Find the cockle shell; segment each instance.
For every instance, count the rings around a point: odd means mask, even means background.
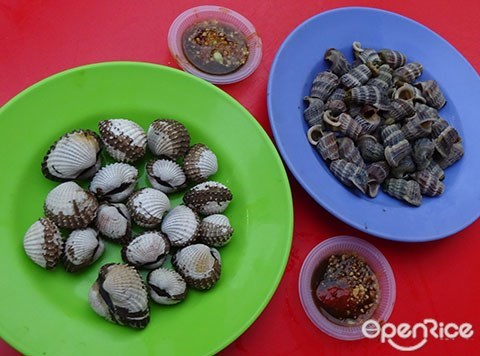
[[[125,163],[113,163],[102,168],[93,178],[90,184],[89,190],[97,196],[98,198],[113,202],[120,202],[124,200],[133,192],[138,178],[138,170],[134,167]]]
[[[403,200],[414,206],[420,206],[422,199],[420,187],[418,183],[413,180],[409,180],[390,178],[385,181],[383,185],[383,190],[388,194],[398,199]]]
[[[160,267],[165,260],[166,256],[170,251],[170,243],[165,235],[157,231],[148,231],[136,237],[122,248],[121,254],[124,261],[139,268],[152,269]]]
[[[428,81],[416,83],[415,86],[419,88],[422,92],[422,94],[425,99],[427,104],[432,107],[436,109],[440,109],[446,104],[446,100],[443,95],[439,87],[437,82],[434,80],[426,80]]]
[[[362,157],[358,148],[350,138],[346,137],[341,137],[337,139],[340,158],[352,163],[362,168],[365,168],[365,163]]]
[[[438,153],[443,157],[447,157],[449,154],[453,145],[461,140],[461,139],[457,131],[452,126],[447,126],[435,139],[434,144],[435,142],[435,147]]]
[[[423,67],[420,63],[416,62],[411,62],[403,66],[397,68],[393,73],[394,79],[397,81],[411,83],[417,79],[422,73],[423,71]]]
[[[224,185],[218,182],[212,181],[207,181],[199,184],[193,187],[184,194],[183,201],[186,206],[203,215],[208,215],[222,213],[224,212],[232,200],[233,196],[230,190]]]
[[[304,99],[308,104],[307,108],[304,111],[304,117],[309,127],[322,124],[322,117],[324,110],[324,102],[317,98],[306,96],[305,95]]]
[[[324,160],[334,160],[340,158],[339,154],[339,150],[335,134],[332,132],[328,132],[323,135],[318,141],[317,146],[316,144],[316,149],[320,154]]]
[[[41,218],[33,224],[30,227],[24,235],[23,244],[25,252],[30,259],[38,265],[48,270],[54,268],[57,264],[63,252],[63,241],[59,230],[52,220],[45,218]]]
[[[387,161],[391,167],[397,167],[402,159],[408,155],[412,153],[412,148],[410,144],[407,140],[403,140],[391,146],[385,147],[384,155]]]
[[[422,170],[426,169],[432,159],[433,154],[435,150],[435,145],[432,140],[426,138],[422,138],[415,141],[413,145],[413,159],[415,163],[418,170]]]
[[[146,166],[147,177],[153,188],[157,189],[167,194],[177,191],[185,187],[186,185],[186,176],[181,166],[174,161],[169,159],[158,159],[154,160],[150,160]]]
[[[227,216],[220,214],[215,214],[206,217],[202,220],[201,224],[200,233],[200,242],[212,247],[220,247],[224,246],[229,243],[234,232],[233,228],[230,224],[230,222]]]
[[[135,267],[123,264],[118,264],[110,263],[101,267],[98,278],[89,291],[88,300],[90,305],[95,312],[107,320],[118,324],[136,328],[145,328],[150,320],[149,311],[147,289],[139,273]]]
[[[330,66],[330,70],[339,77],[347,73],[350,69],[350,65],[348,61],[345,57],[342,52],[334,48],[329,48],[331,49],[327,49],[324,55],[324,59],[331,64]]]
[[[182,247],[192,243],[196,240],[200,232],[200,219],[196,213],[190,208],[184,205],[179,205],[166,214],[162,222],[161,228],[162,232],[166,235],[174,247]]]
[[[464,153],[464,149],[462,143],[460,142],[456,142],[458,143],[453,144],[450,150],[450,152],[447,157],[439,158],[437,161],[438,165],[443,169],[444,169],[450,166],[456,162],[463,157]]]
[[[362,135],[358,140],[358,148],[363,159],[368,162],[373,162],[380,161],[385,159],[384,154],[384,146],[380,143],[378,141],[375,136],[369,135]]]
[[[368,81],[372,74],[371,70],[365,64],[361,64],[351,69],[348,73],[341,76],[340,79],[341,84],[348,89],[365,84]]]
[[[330,169],[335,176],[345,185],[351,187],[356,187],[365,194],[366,190],[368,181],[368,175],[365,169],[347,161],[342,159],[338,159],[340,160],[333,161],[330,166]]]
[[[337,76],[333,73],[326,71],[318,73],[313,81],[310,93],[310,97],[317,98],[325,102],[332,92],[337,88],[339,84],[339,80]]]
[[[144,155],[146,151],[147,139],[145,131],[136,123],[127,119],[111,119],[100,121],[98,125],[101,139],[109,155],[117,161],[130,163],[136,161]]]
[[[99,206],[95,223],[96,227],[103,236],[114,242],[117,242],[123,244],[131,240],[131,222],[130,214],[126,206],[120,203],[104,203]]]
[[[401,99],[395,99],[390,102],[390,108],[385,115],[385,124],[391,124],[397,122],[399,122],[408,117],[412,117],[415,113],[415,110],[412,104],[408,101]]]
[[[211,248],[203,244],[195,244],[183,248],[176,253],[172,259],[172,263],[175,269],[185,280],[188,286],[196,289],[203,290],[209,289],[213,287],[220,277],[221,273],[221,260],[219,252],[215,248]]]
[[[77,229],[87,227],[94,219],[96,215],[98,207],[98,203],[93,194],[82,189],[77,183],[70,181],[59,185],[49,192],[45,200],[44,207],[45,215],[53,221],[59,228]]]
[[[65,181],[79,179],[89,179],[97,172],[101,165],[101,159],[99,154],[101,148],[100,139],[97,134],[89,130],[74,130],[62,136],[50,147],[43,160],[42,165],[42,172],[46,178],[57,181]]]
[[[189,150],[185,156],[183,166],[185,174],[190,181],[198,183],[207,180],[211,176],[215,174],[218,170],[218,166],[217,157],[210,148],[203,144],[194,144]]]
[[[170,119],[157,119],[149,127],[147,132],[148,146],[152,153],[157,156],[165,156],[174,160],[184,156],[188,150],[190,145],[190,136],[188,131],[184,125],[178,121]]]
[[[406,56],[402,53],[398,51],[389,49],[382,49],[378,51],[378,54],[380,58],[384,63],[388,64],[391,68],[395,69],[402,66],[406,63]]]
[[[430,196],[437,196],[443,194],[445,186],[436,176],[425,170],[421,170],[415,174],[415,178],[419,185],[421,190],[421,193]]]
[[[142,188],[131,195],[126,203],[133,220],[140,226],[148,228],[152,228],[160,224],[164,215],[170,208],[170,202],[167,196],[161,191],[151,188]]]
[[[173,270],[163,268],[159,268],[150,272],[147,278],[151,299],[160,304],[167,305],[171,305],[176,304],[184,300],[187,294],[187,286],[185,281],[182,276]]]
[[[69,272],[75,272],[92,264],[104,253],[104,243],[98,236],[98,232],[91,228],[86,228],[72,231],[65,243],[64,248],[64,267]]]

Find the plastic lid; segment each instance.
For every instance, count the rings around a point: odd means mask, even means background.
[[[342,326],[334,323],[326,318],[318,309],[313,299],[311,287],[311,281],[312,275],[319,263],[334,254],[343,253],[355,253],[364,259],[373,271],[378,279],[380,290],[380,298],[378,306],[371,318],[382,324],[386,322],[392,313],[396,295],[396,289],[394,277],[392,270],[388,262],[384,256],[379,250],[369,243],[359,238],[344,236],[338,236],[326,240],[314,247],[305,260],[300,271],[299,282],[299,294],[303,308],[312,323],[325,333],[335,338],[343,340],[357,340],[365,337],[362,332],[362,325],[348,326]]]
[[[178,16],[171,25],[168,35],[168,43],[170,51],[172,55],[182,69],[192,74],[216,84],[227,84],[237,82],[246,78],[254,72],[259,65],[262,55],[262,45],[261,40],[252,24],[243,16],[232,10],[223,7],[207,5],[189,9]],[[182,36],[185,30],[194,24],[206,20],[215,20],[233,26],[245,35],[249,51],[248,61],[236,71],[232,73],[224,75],[213,75],[201,71],[191,64],[184,55],[182,47]]]

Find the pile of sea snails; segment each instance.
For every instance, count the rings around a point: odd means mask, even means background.
[[[35,222],[24,235],[24,249],[30,259],[43,268],[52,269],[61,261],[68,272],[76,272],[94,263],[105,252],[103,238],[120,244],[123,263],[109,263],[102,266],[97,279],[89,291],[88,300],[94,311],[109,321],[135,328],[145,328],[150,319],[149,298],[160,304],[176,304],[185,299],[188,288],[203,290],[211,289],[221,277],[221,258],[217,249],[230,242],[234,230],[224,213],[232,199],[232,193],[225,185],[208,179],[218,171],[217,157],[209,147],[203,144],[190,145],[190,134],[182,123],[169,119],[160,119],[153,122],[146,131],[135,122],[125,119],[110,119],[99,122],[99,135],[89,130],[74,130],[60,137],[48,150],[41,165],[44,176],[52,180],[62,182],[47,194],[44,204],[44,216]],[[146,163],[146,173],[151,187],[136,188],[140,172],[133,164],[146,154],[147,146],[155,158]],[[183,204],[172,208],[168,194],[188,188],[188,183],[192,183],[183,196]],[[116,162],[101,167],[101,151],[102,147]],[[145,284],[138,269],[150,270]],[[74,181],[90,181],[87,191]],[[131,232],[134,224],[143,229],[138,235]],[[171,260],[172,268],[168,268],[165,260]],[[68,234],[65,242],[61,234]]]
[[[330,70],[319,73],[314,79],[309,96],[305,97],[308,105],[304,112],[304,117],[309,126],[307,137],[339,181],[345,185],[359,190],[370,197],[376,197],[381,186],[387,194],[415,206],[421,206],[422,195],[437,196],[444,192],[444,170],[463,157],[464,151],[459,133],[437,112],[447,103],[436,80],[416,81],[423,73],[423,65],[416,62],[407,63],[406,55],[396,50],[363,48],[359,42],[353,42],[354,60],[351,64],[339,50],[331,48],[325,52],[324,59],[331,65]]]

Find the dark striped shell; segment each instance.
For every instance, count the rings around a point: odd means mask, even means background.
[[[414,81],[421,75],[423,71],[423,67],[420,63],[416,62],[411,62],[409,63],[396,69],[393,73],[394,79],[397,81],[411,83]]]
[[[378,54],[380,58],[384,63],[389,65],[392,69],[395,69],[402,66],[406,63],[406,56],[402,53],[398,51],[389,49],[382,49],[378,51]]]
[[[426,80],[428,81],[416,83],[416,85],[422,92],[422,94],[425,99],[427,104],[432,107],[436,109],[440,109],[446,104],[446,100],[438,85],[438,83],[434,80]]]
[[[350,65],[348,61],[345,57],[342,52],[334,48],[331,48],[326,51],[323,58],[331,64],[330,69],[335,74],[340,77],[350,71]]]
[[[366,83],[370,78],[372,74],[371,70],[364,64],[361,64],[351,69],[348,73],[347,73],[340,77],[340,81],[343,86],[348,89],[355,87],[360,86]]]
[[[337,88],[339,84],[339,80],[337,76],[333,73],[325,71],[318,74],[313,81],[310,93],[311,97],[317,98],[325,102],[332,92]]]
[[[323,114],[324,110],[324,102],[320,99],[312,97],[307,96],[303,98],[307,103],[307,107],[304,111],[304,117],[309,127],[317,125],[322,125],[323,120],[322,119]]]
[[[368,174],[365,169],[343,159],[339,159],[332,162],[330,166],[331,171],[340,181],[340,182],[349,187],[355,187],[359,189],[362,193],[366,192],[368,180]]]
[[[412,205],[416,206],[420,206],[422,199],[420,187],[418,183],[413,180],[409,180],[390,178],[385,181],[383,185],[383,190],[388,194],[398,199],[403,200]]]

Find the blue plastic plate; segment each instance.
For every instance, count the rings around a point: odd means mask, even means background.
[[[428,28],[400,15],[372,8],[342,8],[322,13],[309,19],[296,28],[286,39],[279,50],[271,68],[268,87],[268,106],[270,121],[276,142],[285,162],[304,189],[323,207],[335,216],[351,226],[373,235],[392,240],[416,242],[440,239],[456,233],[475,221],[480,216],[480,120],[477,108],[480,101],[480,81],[477,73],[455,48]],[[323,57],[325,50],[333,46],[352,58],[351,43],[356,40],[360,41],[364,47],[397,49],[406,54],[409,61],[417,61],[425,65],[421,80],[436,79],[443,91],[448,103],[439,113],[458,130],[463,140],[465,154],[462,160],[446,170],[445,193],[437,198],[424,198],[421,207],[411,207],[381,192],[374,200],[358,194],[339,183],[326,166],[319,155],[306,139],[307,126],[303,118],[304,103],[302,98],[309,93],[312,80],[318,72],[328,69]]]

